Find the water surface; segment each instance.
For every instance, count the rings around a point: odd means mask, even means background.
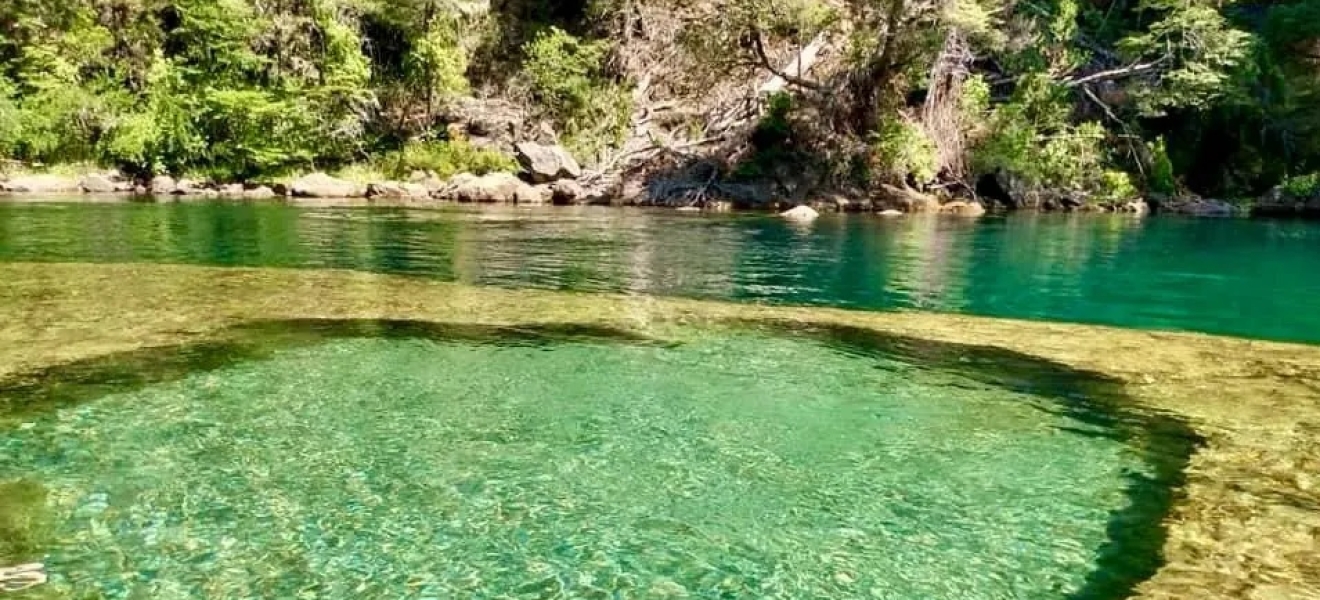
[[[907,308],[1020,318],[1199,331],[1247,337],[1320,343],[1320,312],[1309,309],[1320,296],[1320,223],[1298,221],[1206,220],[1025,214],[976,220],[828,216],[806,227],[763,216],[714,217],[615,209],[536,209],[438,210],[298,208],[273,204],[0,204],[0,261],[154,262],[369,270],[485,285],[664,295],[875,309]]]

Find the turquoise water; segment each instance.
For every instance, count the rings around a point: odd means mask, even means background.
[[[1167,507],[1172,465],[1161,443],[1186,444],[1146,416],[1121,414],[1115,385],[1010,353],[866,337],[859,332],[707,331],[676,345],[598,331],[535,334],[419,326],[293,322],[266,324],[221,345],[153,350],[56,367],[35,381],[0,386],[0,406],[15,421],[0,437],[0,479],[29,486],[30,506],[7,509],[40,526],[24,539],[53,574],[41,597],[118,598],[1047,598],[1118,599],[1158,565],[1159,523]]]
[[[1320,224],[1312,222],[1028,215],[970,220],[827,218],[804,228],[767,217],[708,217],[611,209],[415,211],[396,209],[302,209],[276,205],[208,204],[160,205],[0,205],[0,261],[129,261],[371,270],[490,285],[621,292],[877,309],[908,308],[1137,327],[1191,330],[1248,337],[1320,343],[1320,312],[1309,310],[1320,296]]]

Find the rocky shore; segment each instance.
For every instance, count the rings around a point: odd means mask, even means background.
[[[1120,213],[1139,215],[1158,213],[1208,217],[1260,216],[1279,217],[1320,217],[1320,197],[1297,197],[1279,188],[1248,205],[1193,197],[1139,199],[1117,203],[1071,202],[1020,204],[986,198],[985,204],[977,200],[943,197],[904,187],[881,185],[871,190],[858,189],[816,194],[806,199],[784,201],[754,185],[738,186],[753,192],[727,196],[712,192],[678,196],[642,181],[606,186],[584,170],[567,149],[557,145],[525,142],[514,145],[520,173],[461,173],[445,179],[429,171],[416,170],[405,180],[354,181],[318,171],[284,182],[216,182],[159,175],[149,179],[136,179],[117,171],[91,172],[80,176],[48,174],[0,175],[0,196],[56,197],[83,195],[91,197],[128,197],[158,201],[219,200],[250,201],[283,201],[295,203],[355,202],[371,205],[424,206],[453,202],[543,205],[659,206],[689,211],[722,212],[733,210],[773,211],[793,220],[810,220],[822,213],[874,213],[887,218],[912,213],[935,213],[976,218],[992,210],[1037,210],[1049,212]]]

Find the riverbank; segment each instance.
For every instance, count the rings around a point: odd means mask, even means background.
[[[764,306],[688,300],[501,290],[361,273],[275,269],[229,269],[152,265],[11,264],[1,266],[0,317],[5,338],[17,342],[0,347],[0,380],[20,383],[59,365],[145,349],[221,341],[228,328],[268,319],[387,319],[442,323],[464,314],[464,323],[506,326],[573,325],[616,328],[663,340],[678,333],[674,325],[717,329],[735,323],[792,324],[794,328],[844,328],[855,335],[902,336],[918,358],[923,344],[952,344],[968,357],[992,347],[1117,381],[1127,397],[1110,417],[1138,423],[1137,415],[1172,416],[1190,428],[1195,451],[1179,475],[1186,481],[1171,491],[1173,504],[1161,531],[1131,532],[1129,523],[1115,522],[1115,535],[1144,535],[1159,543],[1165,566],[1135,589],[1138,598],[1313,598],[1320,594],[1320,573],[1313,561],[1314,541],[1320,533],[1320,449],[1313,435],[1320,426],[1320,348],[1209,336],[921,313],[867,313],[833,309]],[[105,296],[117,299],[114,307],[98,303]]]

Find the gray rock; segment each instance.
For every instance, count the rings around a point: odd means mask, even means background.
[[[103,174],[88,174],[82,178],[79,184],[83,191],[92,194],[107,194],[121,191],[121,186],[114,181],[111,177]]]
[[[549,184],[548,189],[550,193],[551,201],[556,204],[575,204],[580,202],[586,198],[587,194],[585,188],[578,181],[564,179],[566,180],[559,180]]]
[[[534,186],[520,181],[521,184],[515,188],[515,202],[520,205],[543,205],[550,201],[553,197],[553,193],[548,186]]]
[[[265,200],[274,198],[276,195],[274,191],[270,188],[265,186],[260,186],[249,190],[245,190],[242,194],[242,198],[250,200]]]
[[[892,209],[888,209],[879,212],[878,215],[882,217],[890,218],[895,217],[901,217],[905,214],[901,211]]]
[[[508,173],[496,173],[480,176],[465,173],[455,176],[439,194],[441,197],[453,199],[462,202],[515,202],[521,193],[524,197],[530,198],[529,194],[523,187],[528,185],[516,176]]]
[[[244,197],[245,189],[242,184],[235,183],[222,186],[217,190],[219,196],[221,197],[238,199]]]
[[[940,207],[940,212],[944,214],[948,214],[973,217],[984,215],[987,210],[978,202],[953,201],[946,204]]]
[[[151,181],[149,188],[150,193],[158,195],[166,195],[173,194],[177,186],[176,180],[171,177],[164,175],[159,175],[154,177]]]
[[[933,196],[905,187],[899,187],[886,184],[881,184],[879,192],[882,197],[881,205],[907,213],[930,212],[937,212],[941,209],[939,200]]]
[[[809,221],[817,219],[820,215],[815,209],[805,206],[798,206],[789,210],[782,212],[779,216],[786,219],[796,221]]]
[[[544,145],[531,142],[521,142],[516,145],[517,158],[520,164],[529,175],[534,183],[544,183],[562,179],[575,179],[581,175],[581,167],[571,154],[561,146],[553,145]]]
[[[294,181],[291,186],[292,196],[308,198],[357,198],[364,197],[366,193],[366,188],[356,183],[336,178],[324,173],[317,172],[300,178]]]
[[[193,195],[205,195],[204,192],[208,191],[202,183],[197,181],[186,178],[180,178],[176,183],[172,193],[176,195],[190,196]]]
[[[368,196],[373,198],[398,199],[427,199],[430,195],[430,190],[425,186],[419,183],[407,183],[388,181],[372,183],[368,187]]]
[[[0,184],[0,190],[18,193],[48,194],[63,193],[78,193],[82,191],[78,179],[56,175],[29,175],[14,178]]]

